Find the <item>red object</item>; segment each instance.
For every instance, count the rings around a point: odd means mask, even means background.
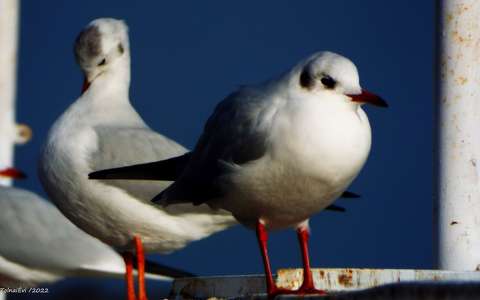
[[[27,177],[26,174],[14,168],[9,168],[1,170],[0,171],[0,176],[17,179],[23,179]]]
[[[138,280],[138,299],[141,300],[147,300],[145,282],[145,259],[143,247],[141,239],[139,236],[134,236],[134,242],[136,250],[137,258]]]
[[[297,230],[299,241],[301,248],[302,256],[304,267],[304,280],[301,287],[297,290],[291,290],[277,287],[274,281],[269,260],[267,247],[268,235],[264,225],[259,221],[257,221],[256,228],[256,232],[264,264],[268,298],[272,299],[281,294],[293,294],[300,295],[313,294],[326,295],[326,291],[315,289],[309,260],[308,245],[309,231],[305,228],[301,228]]]
[[[381,107],[388,107],[388,106],[387,102],[377,95],[372,93],[367,90],[362,89],[362,92],[359,94],[352,94],[346,95],[352,99],[352,101],[362,103],[366,103]]]
[[[123,256],[126,267],[125,280],[127,284],[127,300],[136,300],[133,273],[133,254],[128,252],[127,252],[123,254]]]
[[[308,294],[321,294],[325,295],[326,293],[325,291],[316,289],[314,286],[313,278],[310,265],[309,254],[308,250],[309,232],[308,228],[298,228],[297,231],[298,238],[302,254],[302,259],[304,267],[303,276],[303,281],[302,285],[298,290],[298,292]]]
[[[82,94],[89,88],[90,84],[90,83],[85,76],[83,83],[81,93]]]

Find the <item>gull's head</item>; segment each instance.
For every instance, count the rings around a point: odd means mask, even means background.
[[[340,101],[357,104],[363,104],[367,103],[382,107],[388,107],[387,103],[380,97],[361,88],[359,82],[359,76],[356,66],[348,59],[340,55],[330,52],[320,52],[311,56],[296,68],[293,75],[294,79],[293,84],[306,93],[314,97],[316,96],[321,97],[326,96],[333,101]]]
[[[80,33],[75,41],[74,50],[76,59],[82,70],[85,76],[84,90],[88,89],[88,87],[96,78],[120,65],[129,65],[129,49],[128,28],[124,21],[108,18],[101,18],[93,21],[85,28]]]

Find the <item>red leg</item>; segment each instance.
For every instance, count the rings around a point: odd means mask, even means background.
[[[322,290],[317,290],[314,285],[312,273],[310,265],[308,247],[309,236],[309,232],[308,228],[304,227],[297,228],[298,237],[301,249],[303,264],[304,268],[303,273],[303,281],[302,286],[297,291],[301,293],[314,294],[326,294],[326,292]]]
[[[268,255],[267,245],[268,237],[268,233],[265,228],[264,223],[263,225],[259,219],[256,225],[256,232],[259,245],[261,252],[264,265],[266,279],[267,293],[269,299],[273,299],[276,295],[282,294],[286,294],[294,292],[290,290],[278,288],[275,283],[273,277],[270,263]]]
[[[268,235],[264,225],[258,219],[256,226],[256,231],[257,237],[261,252],[264,265],[266,280],[267,289],[267,293],[270,294],[274,291],[276,287],[275,283],[273,279],[270,262],[269,260],[267,247]]]
[[[127,300],[136,300],[135,293],[134,285],[133,270],[133,255],[127,252],[123,254],[123,256],[126,267],[125,280],[127,284]]]
[[[134,242],[136,250],[137,258],[138,280],[138,296],[139,300],[147,300],[145,282],[145,259],[143,247],[140,237],[136,236],[134,236]]]

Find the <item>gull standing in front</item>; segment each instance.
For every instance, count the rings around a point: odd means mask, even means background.
[[[358,174],[366,161],[371,147],[371,130],[367,116],[361,106],[367,103],[387,108],[387,103],[379,97],[361,88],[356,67],[349,59],[331,52],[319,52],[306,59],[281,76],[258,85],[242,87],[219,104],[209,120],[193,152],[169,160],[122,168],[123,173],[150,174],[150,179],[162,180],[167,170],[183,170],[174,183],[153,200],[164,205],[187,202],[197,204],[206,203],[212,207],[228,210],[243,224],[256,230],[265,268],[267,291],[270,297],[280,293],[324,293],[315,289],[311,272],[308,251],[309,228],[308,221],[312,215],[326,208],[343,193]],[[278,289],[274,283],[267,251],[267,230],[296,228],[301,248],[304,267],[304,282],[297,291]]]
[[[190,204],[175,206],[166,209],[153,205],[150,199],[171,183],[145,182],[139,184],[130,182],[94,181],[88,180],[88,173],[98,169],[164,159],[185,153],[186,149],[175,142],[151,130],[130,104],[129,96],[130,74],[130,52],[127,25],[122,21],[104,18],[92,21],[79,35],[74,48],[77,61],[85,76],[82,94],[59,118],[51,128],[40,159],[39,174],[42,183],[49,197],[70,220],[82,229],[106,243],[124,251],[127,269],[131,269],[133,261],[130,251],[136,250],[138,258],[139,281],[138,300],[146,300],[144,277],[144,252],[166,253],[182,248],[192,241],[206,237],[237,223],[228,211],[213,211],[207,205],[196,207]],[[126,274],[128,299],[135,299],[133,277]]]

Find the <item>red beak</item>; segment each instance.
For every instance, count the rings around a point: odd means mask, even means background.
[[[351,98],[353,102],[366,103],[381,107],[388,107],[388,106],[387,102],[383,100],[380,96],[374,94],[366,90],[362,89],[362,93],[353,95],[352,94],[348,95],[345,95]]]
[[[6,169],[0,170],[0,177],[4,177],[18,179],[23,179],[27,177],[26,174],[16,169],[12,168],[8,168]]]
[[[82,94],[89,88],[90,84],[90,81],[89,83],[87,79],[85,76],[84,81],[82,87],[81,94]]]

